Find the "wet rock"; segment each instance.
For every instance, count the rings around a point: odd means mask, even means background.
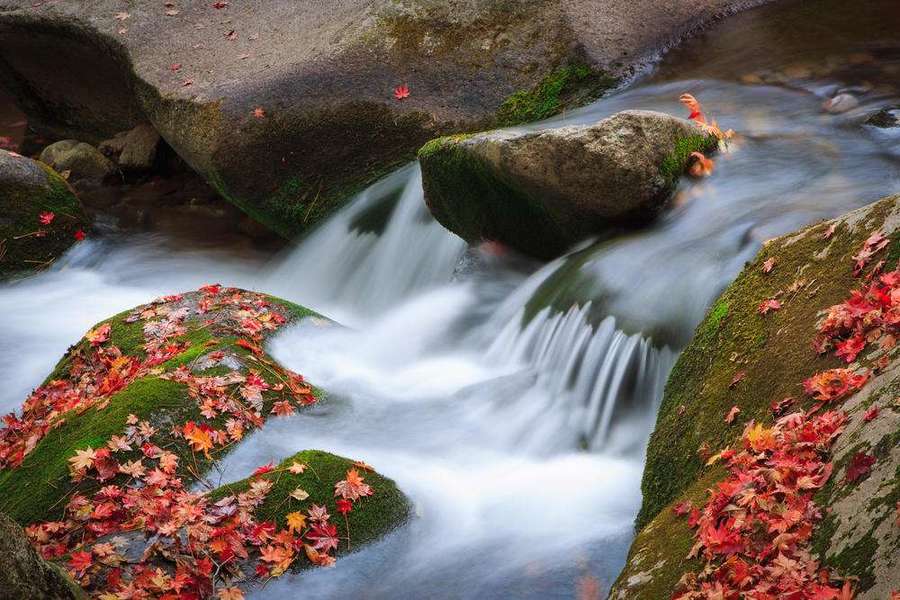
[[[342,0],[331,2],[232,3],[218,11],[208,2],[183,3],[175,16],[144,2],[130,6],[124,21],[110,17],[123,11],[119,1],[35,3],[31,0],[5,0],[0,17],[0,84],[10,87],[34,128],[54,139],[73,138],[95,143],[149,121],[175,151],[215,186],[220,194],[283,236],[292,236],[315,224],[354,193],[414,156],[416,148],[437,135],[541,118],[596,97],[617,80],[701,24],[748,3],[743,0],[701,0],[671,3],[583,0],[530,0],[512,5],[506,0],[469,0],[449,3],[430,0]],[[392,90],[403,83],[409,86],[409,98],[396,100]]]
[[[98,147],[101,152],[115,161],[122,170],[127,171],[143,172],[150,171],[154,166],[161,137],[152,125],[144,123],[127,132],[120,132],[111,139],[102,141]]]
[[[75,140],[63,140],[54,143],[44,148],[39,157],[41,161],[49,165],[59,172],[69,172],[69,180],[74,181],[86,180],[94,182],[101,182],[116,173],[115,165],[96,148],[86,143]]]
[[[3,513],[0,513],[0,600],[75,600],[88,597],[68,577],[63,570],[43,560],[31,546],[22,528]]]
[[[856,97],[849,93],[840,93],[835,96],[825,101],[822,105],[822,109],[827,112],[833,114],[840,114],[851,110],[859,106],[859,102]]]
[[[0,280],[15,273],[21,273],[36,269],[51,262],[75,242],[74,232],[88,224],[81,204],[69,185],[61,176],[46,165],[14,153],[0,150]],[[43,225],[39,219],[43,213],[53,213],[52,222]]]
[[[811,491],[822,518],[812,518],[811,556],[834,576],[852,580],[856,599],[869,600],[888,598],[900,585],[900,557],[898,553],[897,500],[900,495],[900,445],[896,442],[900,425],[895,393],[900,382],[900,347],[871,342],[850,366],[834,358],[832,347],[825,358],[810,348],[817,325],[828,307],[847,301],[853,291],[869,284],[868,276],[882,259],[895,268],[900,236],[900,196],[892,196],[837,218],[770,241],[714,304],[671,373],[649,445],[642,484],[643,502],[637,521],[638,531],[625,566],[609,597],[616,600],[647,600],[672,597],[685,573],[699,573],[704,562],[687,558],[698,530],[689,526],[688,514],[677,515],[672,508],[685,501],[700,509],[725,475],[720,466],[705,466],[706,459],[725,448],[742,449],[741,431],[752,420],[768,428],[776,418],[808,410],[844,411],[849,418],[824,460],[835,468],[823,486]],[[822,405],[803,393],[801,383],[815,374],[839,366],[871,375],[864,386]],[[871,258],[862,277],[855,276],[853,255],[865,247],[867,239],[877,230],[891,241]],[[870,470],[858,480],[848,481],[848,470],[856,454],[875,458]],[[759,315],[759,303],[792,288],[796,292],[782,296],[782,308],[765,316]],[[727,424],[724,417],[732,405],[741,408],[735,423]],[[774,269],[766,273],[763,266],[774,258]]]
[[[648,223],[666,207],[693,151],[711,151],[718,141],[694,123],[652,111],[623,111],[590,126],[575,126],[532,132],[497,131],[468,136],[450,136],[429,142],[419,153],[427,205],[438,222],[471,243],[493,240],[535,257],[552,259],[583,238],[622,226]]]
[[[122,580],[129,580],[147,566],[174,575],[176,554],[180,571],[187,559],[178,553],[193,528],[208,540],[207,525],[229,527],[226,521],[240,509],[253,522],[270,524],[289,536],[326,522],[335,539],[317,552],[292,552],[280,570],[310,568],[317,558],[326,563],[388,534],[411,518],[411,504],[395,483],[364,463],[316,450],[306,450],[235,483],[219,485],[218,462],[273,418],[306,410],[326,398],[323,392],[282,366],[264,350],[265,342],[279,329],[310,317],[316,324],[330,322],[305,307],[255,292],[209,284],[197,291],[163,297],[107,319],[71,346],[44,383],[27,398],[14,429],[0,428],[0,509],[21,524],[34,526],[36,546],[47,550],[72,549],[73,531],[87,552],[97,543],[111,543],[137,565],[123,565]],[[144,500],[125,506],[95,529],[85,522],[91,513],[77,510],[85,501],[100,504],[106,497],[97,481]],[[170,520],[167,534],[160,522],[143,529],[143,509],[150,508],[156,518],[167,519],[154,504],[161,495],[173,499],[184,513]],[[234,551],[242,569],[236,580],[248,584],[260,560],[259,549],[249,543]],[[108,567],[94,562],[78,581],[96,596],[104,590]],[[92,471],[73,478],[70,458],[87,447],[108,452],[84,468]],[[335,487],[354,469],[366,484],[342,501]],[[137,473],[124,474],[117,465],[142,464]],[[184,497],[183,490],[203,488],[206,497]],[[207,439],[201,453],[189,439]],[[187,431],[199,423],[200,438],[191,438]],[[152,484],[142,479],[154,468],[156,480]],[[291,512],[294,519],[289,532],[285,521]],[[164,466],[161,447],[169,453]],[[240,496],[253,493],[252,503]]]
[[[866,120],[866,124],[875,127],[883,129],[895,128],[900,126],[900,107],[886,107],[871,116]]]

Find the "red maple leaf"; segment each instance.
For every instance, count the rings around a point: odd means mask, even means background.
[[[876,461],[876,457],[862,453],[856,453],[853,457],[847,469],[845,480],[849,483],[854,483],[867,475]]]
[[[350,501],[342,499],[337,499],[336,504],[337,508],[340,513],[345,515],[352,510],[352,504]]]
[[[864,421],[869,422],[875,419],[879,415],[879,410],[877,406],[873,406],[865,412],[863,417]]]
[[[83,572],[92,565],[92,557],[91,552],[79,551],[77,552],[72,552],[69,563],[70,567],[77,572]]]
[[[405,84],[401,84],[394,89],[394,96],[398,101],[402,101],[410,96],[410,92],[409,87]]]
[[[76,241],[82,241],[86,238],[86,234],[83,230],[79,228],[74,232],[73,236]]]
[[[772,299],[768,299],[761,302],[758,308],[758,313],[764,315],[770,312],[779,310],[782,306],[781,302],[774,298]]]
[[[252,476],[258,476],[263,474],[268,473],[274,470],[274,463],[271,462],[267,464],[259,467],[252,473]]]
[[[43,225],[47,225],[51,224],[55,217],[55,213],[51,211],[46,211],[40,213],[38,217],[39,222]]]

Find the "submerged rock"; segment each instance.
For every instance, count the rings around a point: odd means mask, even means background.
[[[398,165],[414,158],[415,150],[435,135],[539,119],[596,97],[617,80],[705,22],[748,4],[745,0],[696,0],[692,2],[654,3],[614,0],[599,6],[595,0],[530,0],[512,5],[506,0],[471,0],[449,3],[430,0],[343,0],[339,2],[232,2],[216,9],[211,2],[184,3],[171,11],[140,2],[124,10],[119,1],[36,3],[30,0],[6,0],[0,15],[0,84],[10,87],[34,129],[53,138],[72,137],[95,143],[148,120],[176,152],[232,202],[274,230],[288,237],[309,228],[354,193]],[[407,84],[409,96],[396,100],[393,89]]]
[[[533,132],[495,131],[475,135],[443,137],[430,142],[419,151],[426,201],[433,215],[440,223],[472,244],[487,240],[497,241],[538,258],[553,258],[584,238],[621,226],[647,223],[655,218],[669,202],[677,183],[695,151],[709,151],[717,147],[717,139],[690,121],[651,111],[623,111],[589,126],[572,126]]]
[[[866,124],[875,127],[883,129],[897,128],[900,124],[900,107],[888,107],[880,110],[871,116],[866,120]]]
[[[116,593],[131,582],[140,589],[155,590],[177,574],[188,581],[186,589],[197,597],[211,596],[210,560],[226,565],[215,573],[215,586],[222,587],[251,584],[284,571],[332,563],[336,557],[387,534],[411,517],[410,503],[394,484],[364,463],[314,450],[303,451],[278,464],[263,465],[247,479],[220,487],[215,463],[271,418],[287,416],[318,402],[324,395],[299,375],[279,365],[261,346],[277,329],[303,318],[316,319],[324,327],[333,323],[300,306],[258,293],[210,284],[199,291],[164,297],[99,323],[68,351],[44,383],[27,399],[20,416],[8,416],[0,433],[0,508],[24,526],[40,553],[47,559],[66,557],[78,582],[92,593]],[[149,583],[144,574],[163,571],[162,578]],[[118,565],[123,570],[111,579],[111,570]]]
[[[46,165],[14,153],[0,150],[0,279],[15,273],[27,272],[48,264],[58,257],[76,241],[75,233],[87,223],[81,204],[68,184],[62,177]],[[41,222],[42,214],[44,220],[53,219],[45,224]]]
[[[655,599],[680,596],[704,574],[733,588],[738,569],[748,568],[751,588],[764,576],[771,582],[783,567],[787,585],[802,584],[791,569],[828,569],[833,590],[841,588],[846,577],[861,600],[888,598],[900,585],[900,530],[897,526],[900,458],[900,413],[896,400],[900,377],[900,352],[889,324],[896,309],[889,290],[881,305],[859,297],[852,305],[869,314],[859,339],[833,340],[822,336],[826,315],[835,314],[834,323],[854,313],[824,311],[848,300],[852,292],[872,284],[897,286],[896,273],[880,281],[878,272],[896,269],[900,252],[900,196],[892,196],[839,218],[770,241],[715,303],[670,375],[648,450],[642,485],[643,503],[637,522],[639,532],[610,597],[614,599]],[[761,473],[769,469],[781,486],[777,493],[762,493],[763,482],[748,476],[734,489],[725,469],[742,472],[747,462],[730,462],[726,448],[739,453],[747,447],[763,457]],[[803,452],[812,451],[819,466],[816,476],[801,478],[802,463],[785,457],[766,463],[772,452],[788,447],[783,439],[767,437],[775,430],[802,427],[803,435],[793,444]],[[752,506],[771,513],[770,526],[731,537],[740,513]],[[690,525],[708,511],[721,527],[704,535],[719,536],[711,571],[703,557],[716,542],[710,537],[692,553],[699,531]],[[780,549],[768,555],[769,564],[763,567],[749,556],[768,547]],[[726,495],[721,504],[705,507],[712,491]],[[821,442],[828,427],[836,427],[837,439]],[[726,567],[717,569],[728,552],[734,555]],[[812,497],[814,505],[804,506],[804,497]]]
[[[40,160],[60,172],[68,171],[70,181],[87,180],[97,182],[102,182],[116,172],[115,165],[96,148],[86,143],[75,140],[62,140],[49,145],[40,154]]]
[[[825,111],[832,114],[839,114],[847,112],[858,107],[859,103],[858,99],[853,95],[849,93],[840,93],[824,102],[821,108]]]
[[[0,511],[0,600],[79,600],[88,596],[57,566],[50,564],[40,557],[32,547],[21,527]]]

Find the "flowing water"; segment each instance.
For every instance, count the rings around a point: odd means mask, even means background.
[[[328,400],[300,415],[271,421],[224,460],[222,480],[240,479],[259,465],[310,447],[365,460],[396,481],[416,505],[417,518],[384,540],[340,560],[335,568],[286,576],[253,593],[258,598],[573,598],[590,599],[605,593],[623,563],[639,501],[643,453],[668,370],[713,299],[768,238],[863,205],[900,188],[900,138],[862,123],[871,112],[900,101],[900,11],[893,0],[850,3],[827,2],[785,2],[739,15],[668,55],[654,72],[623,91],[536,127],[591,122],[625,108],[647,108],[683,115],[677,96],[694,93],[720,125],[740,132],[707,180],[681,182],[675,208],[651,228],[603,243],[586,242],[566,256],[543,266],[486,248],[471,249],[432,221],[423,203],[419,169],[411,164],[371,187],[296,247],[276,256],[217,240],[187,240],[160,233],[139,235],[113,227],[74,249],[50,271],[0,288],[0,410],[14,410],[70,344],[93,322],[157,296],[214,281],[266,291],[313,307],[350,327],[305,321],[281,333],[269,346],[275,356],[330,392]],[[822,102],[842,90],[854,94],[860,105],[842,114],[823,113]]]

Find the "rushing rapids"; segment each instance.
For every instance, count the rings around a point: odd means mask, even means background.
[[[418,167],[406,166],[367,190],[292,249],[274,257],[248,248],[217,249],[208,243],[121,231],[114,228],[76,247],[47,271],[23,281],[0,285],[0,410],[15,410],[63,351],[93,322],[157,296],[215,282],[269,292],[312,307],[348,328],[308,320],[278,335],[269,348],[277,358],[329,391],[329,399],[312,411],[270,423],[231,454],[221,468],[223,480],[240,480],[257,466],[309,447],[364,458],[398,483],[415,502],[419,518],[384,541],[342,560],[335,569],[309,571],[270,582],[258,597],[390,598],[398,596],[464,598],[569,598],[575,590],[607,589],[621,566],[632,534],[644,448],[669,369],[714,297],[766,239],[815,220],[840,214],[890,192],[900,180],[896,139],[861,124],[866,114],[898,97],[897,82],[872,65],[850,68],[851,54],[882,51],[878,65],[897,67],[900,53],[873,21],[879,2],[869,11],[843,8],[848,32],[823,59],[828,41],[815,26],[791,33],[798,40],[777,57],[753,47],[756,39],[788,40],[790,35],[766,30],[773,19],[797,19],[801,8],[759,10],[722,25],[732,41],[707,59],[712,37],[693,41],[661,65],[658,74],[616,95],[534,127],[591,122],[627,107],[681,113],[677,96],[687,90],[699,97],[722,125],[740,132],[708,180],[681,183],[676,208],[652,228],[615,240],[582,245],[567,256],[542,267],[490,247],[471,250],[432,220],[423,201]],[[821,102],[843,86],[859,90],[860,106],[843,115],[823,114]],[[791,71],[787,66],[818,61],[834,67]],[[858,79],[864,76],[884,85],[863,90]]]

